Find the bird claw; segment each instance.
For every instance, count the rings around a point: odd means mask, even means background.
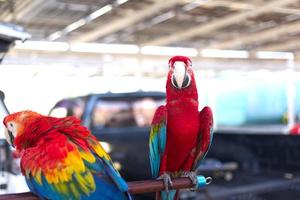
[[[165,190],[168,194],[169,190],[169,187],[173,185],[171,178],[169,174],[165,172],[166,173],[164,173],[156,179],[161,180],[163,180],[164,184]]]
[[[198,182],[198,180],[196,172],[183,172],[182,175],[182,177],[186,177],[190,179],[192,182],[194,186],[194,187],[190,189],[190,190],[194,192],[195,191],[199,188],[197,188]]]

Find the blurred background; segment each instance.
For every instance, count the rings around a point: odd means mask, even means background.
[[[255,0],[251,1],[223,0],[28,0],[0,0],[0,89],[6,95],[0,103],[0,121],[6,113],[28,109],[54,116],[75,115],[101,140],[114,159],[116,165],[127,180],[140,180],[150,177],[147,144],[150,123],[155,110],[159,105],[164,104],[166,75],[168,71],[168,59],[175,55],[189,56],[192,60],[198,87],[200,108],[207,104],[213,109],[215,125],[215,138],[207,159],[200,166],[199,173],[213,177],[214,182],[199,192],[182,192],[181,199],[233,199],[246,200],[300,199],[300,91],[300,0]],[[11,155],[10,150],[3,140],[0,162],[2,171],[9,171],[0,178],[0,193],[23,191],[27,189],[15,184],[21,180],[15,159]],[[151,194],[136,198],[151,199]]]

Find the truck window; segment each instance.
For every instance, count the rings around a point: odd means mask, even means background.
[[[55,117],[59,117],[74,116],[78,118],[79,119],[81,119],[84,109],[85,103],[84,99],[78,98],[74,98],[76,99],[65,99],[60,101],[50,110],[49,115]]]
[[[100,100],[97,102],[92,114],[92,120],[93,126],[99,127],[110,127],[108,128],[117,127],[150,127],[152,119],[156,109],[160,105],[164,102],[160,100],[156,100],[152,98],[147,97],[133,100],[122,100],[114,101],[104,100]]]
[[[135,124],[131,107],[129,103],[124,101],[98,101],[93,112],[92,118],[93,124],[94,126],[113,127],[119,127],[134,126]]]

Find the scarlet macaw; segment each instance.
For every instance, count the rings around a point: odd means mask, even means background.
[[[15,147],[17,152],[21,157],[21,170],[31,191],[37,195],[42,199],[61,200],[72,200],[79,199],[84,200],[88,199],[93,200],[99,199],[108,200],[114,199],[117,200],[121,199],[126,200],[131,198],[128,192],[128,186],[114,167],[109,156],[104,150],[97,140],[85,127],[80,125],[80,121],[74,117],[57,118],[44,116],[32,111],[24,111],[8,115],[3,122],[6,127],[6,137],[8,142]]]
[[[161,106],[157,109],[152,122],[149,142],[151,171],[154,178],[158,177],[163,178],[166,188],[171,181],[170,177],[189,176],[195,184],[195,174],[189,172],[195,171],[199,163],[206,155],[211,144],[213,135],[212,131],[213,127],[213,119],[210,107],[204,107],[199,113],[198,108],[198,96],[196,84],[193,71],[191,67],[191,60],[183,56],[174,56],[169,61],[169,70],[166,85],[166,105]],[[165,200],[178,199],[178,191],[172,190],[170,191],[165,191],[161,193],[157,193],[157,198]]]

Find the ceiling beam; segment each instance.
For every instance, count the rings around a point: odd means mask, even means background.
[[[235,10],[245,11],[249,10],[253,10],[256,9],[262,5],[260,5],[251,3],[237,2],[233,2],[221,0],[215,0],[213,1],[208,1],[203,5],[213,7],[220,6],[228,8]],[[291,14],[300,15],[300,10],[298,9],[289,8],[279,7],[274,7],[272,10],[272,12],[280,13],[285,14]]]
[[[274,8],[277,7],[282,7],[294,2],[298,1],[296,0],[274,0],[272,1],[264,4],[254,10],[252,10],[241,12],[237,14],[232,14],[215,20],[211,22],[207,22],[206,24],[197,26],[193,28],[166,36],[164,36],[148,42],[143,45],[165,45],[179,41],[186,40],[194,37],[197,36],[211,33],[211,32],[216,30],[236,23],[240,23],[242,21],[247,19],[248,18],[257,16],[264,13],[268,12]]]
[[[163,10],[174,6],[180,1],[176,0],[166,0],[162,1],[160,0],[156,0],[154,4],[150,5],[146,8],[139,11],[135,11],[134,13],[130,12],[124,16],[117,20],[110,22],[109,22],[105,25],[101,25],[97,27],[94,27],[93,31],[88,32],[81,35],[75,38],[74,37],[74,41],[79,42],[87,42],[92,41],[107,35],[114,33],[139,22],[158,13]]]
[[[299,51],[300,49],[300,41],[294,38],[294,39],[291,40],[287,42],[282,42],[280,43],[263,46],[262,46],[255,50],[268,51]]]
[[[291,23],[262,31],[237,37],[233,39],[225,41],[226,42],[219,42],[211,45],[206,48],[219,49],[233,49],[237,47],[241,47],[248,44],[261,42],[268,41],[275,39],[283,35],[289,34],[291,33],[300,31],[300,22],[293,22],[295,23]]]
[[[35,1],[31,1],[30,4],[18,12],[17,11],[15,19],[18,20],[16,21],[22,20],[22,22],[27,22],[34,17],[40,12],[44,9],[51,4],[53,4],[54,0],[46,0],[48,1],[40,0],[33,0]]]
[[[13,10],[8,9],[7,8],[4,12],[0,13],[0,19],[5,22],[12,22],[15,18],[16,14],[28,6],[30,6],[31,1],[29,0],[24,0],[22,1],[16,1],[13,6]]]
[[[52,3],[53,3],[54,0],[49,0],[45,1],[41,0],[33,0],[35,1],[29,0],[25,0],[21,1],[16,1],[15,8],[14,12],[13,13],[8,10],[0,15],[0,19],[4,19],[2,20],[8,22],[13,20],[17,22],[29,22],[30,19],[35,16],[46,7]]]
[[[294,53],[295,59],[296,60],[300,61],[300,56],[299,50],[298,52]],[[299,61],[299,64],[297,65],[295,66],[299,66],[300,66],[300,65],[299,65],[300,63]]]
[[[295,15],[300,15],[300,11],[299,9],[287,8],[275,8],[274,11],[278,13],[288,14]]]

